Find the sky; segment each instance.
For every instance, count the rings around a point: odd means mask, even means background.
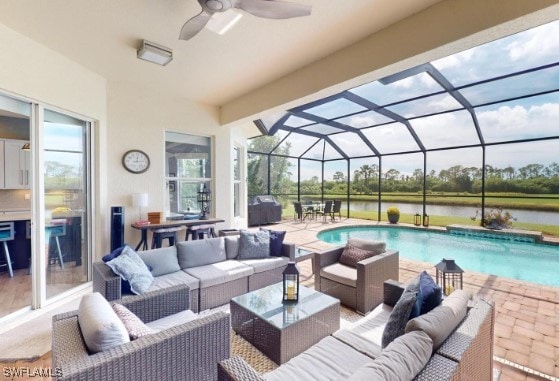
[[[489,83],[469,86],[477,82],[540,66],[559,62],[559,20],[545,25],[478,46],[456,54],[431,62],[473,106],[484,139],[488,143],[512,140],[559,136],[559,92],[535,96],[523,99],[486,105],[503,99],[559,89],[559,67],[553,67]],[[392,103],[442,91],[442,87],[426,72],[385,85],[377,81],[348,90],[411,120],[410,124],[427,149],[480,143],[470,112],[464,110],[429,116],[424,115],[461,108],[460,104],[447,93],[433,95],[422,99],[398,104]],[[319,106],[308,108],[305,112],[346,124],[359,129],[382,154],[418,149],[406,126],[398,122],[367,128],[373,125],[390,121],[387,117],[370,111],[342,97]],[[496,167],[512,166],[518,168],[533,163],[548,164],[558,161],[559,139],[540,142],[487,147],[487,163]],[[438,171],[457,165],[481,167],[481,148],[429,153],[428,158],[428,170]],[[372,155],[372,151],[352,131],[329,136],[339,147],[351,156]],[[416,154],[384,158],[383,167],[386,171],[392,167],[405,174],[411,174],[415,168],[423,168],[423,155]],[[289,138],[292,154],[299,156],[319,139],[293,134]],[[306,126],[309,121],[291,116],[285,125],[326,133],[342,130],[323,125]],[[304,156],[320,159],[324,151],[325,159],[341,158],[339,154],[327,144],[326,150],[321,141]],[[347,164],[344,160],[327,165],[325,179],[331,179],[335,171],[347,171]],[[302,178],[309,178],[317,174],[315,165],[306,163],[301,168]],[[374,159],[362,162],[375,163]]]

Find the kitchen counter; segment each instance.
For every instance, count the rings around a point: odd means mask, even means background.
[[[20,221],[31,220],[31,214],[28,210],[27,212],[12,212],[6,213],[0,212],[0,222],[13,221]]]

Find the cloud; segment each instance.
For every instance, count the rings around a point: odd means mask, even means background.
[[[551,23],[477,46],[470,49],[432,62],[435,67],[439,70],[456,86],[474,82],[489,78],[523,70],[532,67],[551,63],[558,61],[559,39],[551,37],[559,35],[559,20]]]
[[[552,61],[546,59],[553,57],[556,61],[559,48],[559,39],[551,37],[559,35],[559,22],[552,22],[513,36],[514,40],[509,43],[505,49],[508,53],[509,60],[516,61],[522,60],[524,63],[531,62]]]
[[[433,62],[434,65],[440,70],[444,70],[444,69],[461,67],[472,59],[475,53],[476,48],[472,48],[467,50],[442,58]]]
[[[351,118],[348,124],[358,128],[374,125],[374,124],[378,123],[375,117],[369,113],[370,114],[364,115],[359,114],[349,117]]]
[[[478,119],[484,135],[488,141],[502,141],[504,137],[508,140],[525,139],[558,135],[556,121],[559,120],[559,103],[546,102],[541,104],[527,105],[504,105],[493,109],[487,108],[477,113]]]
[[[456,112],[448,113],[417,119],[410,121],[419,138],[423,142],[427,149],[449,147],[454,147],[466,144],[475,144],[480,142],[478,137],[470,114],[466,111],[458,111]]]

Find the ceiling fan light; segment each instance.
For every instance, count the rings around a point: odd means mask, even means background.
[[[208,22],[205,27],[213,32],[221,35],[225,33],[235,25],[242,17],[242,13],[239,12],[233,9],[229,9],[228,11],[224,12],[215,12]]]
[[[142,45],[137,51],[137,58],[164,66],[168,64],[173,58],[173,54],[171,49],[155,43],[146,40],[142,40]]]

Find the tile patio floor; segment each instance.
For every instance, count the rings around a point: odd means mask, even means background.
[[[494,358],[495,368],[501,371],[499,381],[514,380],[559,380],[559,288],[549,287],[481,273],[464,272],[464,289],[476,295],[487,297],[495,301],[496,309]],[[330,244],[318,240],[316,235],[319,231],[336,227],[362,225],[376,225],[376,222],[354,219],[342,219],[341,221],[324,223],[320,220],[299,222],[287,219],[268,228],[287,231],[286,241],[314,251],[329,248]],[[416,276],[421,271],[426,270],[434,277],[434,265],[405,259],[400,256],[400,281],[404,283]],[[310,260],[300,264],[303,272],[311,271]]]

